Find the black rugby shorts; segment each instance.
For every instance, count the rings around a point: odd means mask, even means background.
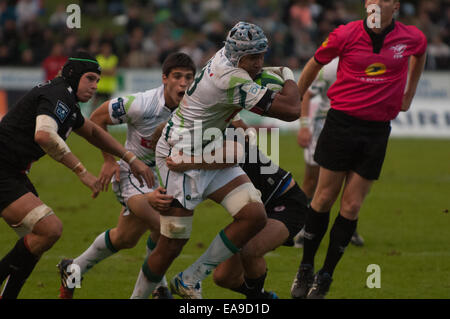
[[[38,196],[37,192],[33,185],[25,173],[20,172],[5,168],[5,167],[0,161],[0,215],[4,208],[5,208],[22,196],[31,191],[34,195]]]
[[[281,221],[287,228],[289,232],[289,236],[283,245],[286,246],[294,246],[293,238],[303,227],[306,218],[307,206],[307,200],[306,196],[296,182],[295,185],[285,193],[279,197],[270,201],[266,208],[267,217]]]
[[[314,159],[320,166],[333,171],[352,171],[369,180],[378,180],[384,160],[391,128],[390,122],[379,122],[362,120],[351,116],[343,112],[331,109],[328,112],[324,127],[319,137],[316,148]]]

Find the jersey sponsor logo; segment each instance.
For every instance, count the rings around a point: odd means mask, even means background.
[[[403,54],[407,46],[406,44],[398,44],[396,45],[391,47],[390,49],[394,51],[394,58],[397,59],[405,57],[403,55]]]
[[[327,47],[329,39],[328,36],[322,44],[322,47],[325,47],[323,48]]]
[[[54,112],[62,124],[66,119],[70,111],[69,107],[61,101],[59,99],[56,106]]]
[[[122,121],[121,117],[126,114],[125,108],[124,106],[124,102],[123,98],[119,97],[115,103],[112,103],[112,116],[120,121],[121,124],[122,122]]]
[[[386,71],[386,66],[382,63],[373,63],[367,67],[365,71],[366,75],[370,76],[374,76],[384,74]]]

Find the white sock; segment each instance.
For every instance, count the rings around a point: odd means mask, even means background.
[[[167,281],[165,275],[160,282],[155,285],[155,283],[149,281],[144,274],[141,268],[137,279],[135,285],[132,295],[129,299],[148,299],[150,295],[154,290],[160,286],[164,286],[167,287]],[[147,253],[145,260],[147,260],[152,250],[156,245],[151,240],[149,236],[146,247]]]
[[[86,273],[90,269],[96,264],[117,252],[112,246],[111,242],[109,238],[109,229],[98,236],[87,250],[85,251],[79,256],[72,261],[79,266],[82,274]]]
[[[183,282],[189,285],[193,286],[207,277],[219,264],[235,254],[239,250],[226,236],[223,229],[214,239],[210,245],[205,253],[201,256],[189,267],[184,271],[182,276]]]

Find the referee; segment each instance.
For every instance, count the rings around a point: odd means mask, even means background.
[[[95,146],[107,152],[122,158],[129,163],[132,171],[142,184],[143,179],[151,188],[153,181],[153,176],[149,168],[110,135],[88,119],[82,117],[78,102],[87,102],[95,93],[101,72],[98,62],[86,52],[78,51],[63,67],[62,76],[35,87],[24,96],[6,115],[0,123],[0,216],[18,233],[19,239],[12,250],[0,261],[0,286],[7,279],[0,298],[9,299],[17,298],[21,288],[29,276],[43,253],[51,248],[61,235],[63,225],[51,209],[40,200],[34,187],[27,176],[32,162],[36,161],[47,153],[51,157],[73,171],[79,178],[82,183],[91,189],[95,198],[101,190],[101,184],[95,176],[88,172],[81,162],[70,150],[65,141],[72,130]]]
[[[396,117],[400,111],[407,111],[415,94],[416,88],[426,60],[426,39],[422,32],[413,26],[407,26],[393,19],[395,12],[399,10],[400,4],[399,0],[365,0],[365,6],[378,5],[380,9],[380,25],[374,24],[373,16],[340,26],[331,33],[305,67],[297,84],[302,97],[322,67],[336,57],[340,57],[337,74],[337,80],[328,91],[331,104],[322,133],[319,138],[314,159],[320,166],[320,173],[317,187],[306,218],[303,258],[291,289],[292,298],[324,298],[331,284],[333,272],[356,228],[358,216],[361,206],[373,182],[379,178],[384,159],[391,128],[390,121]],[[321,241],[328,228],[330,211],[342,188],[340,211],[331,229],[329,246],[323,267],[314,276],[314,258]]]

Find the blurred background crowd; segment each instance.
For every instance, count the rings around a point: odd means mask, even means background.
[[[137,68],[158,68],[169,52],[179,50],[190,54],[199,69],[222,45],[228,30],[238,21],[243,20],[255,23],[262,27],[269,39],[270,49],[266,56],[266,65],[286,65],[294,69],[301,68],[314,53],[318,46],[336,26],[364,17],[363,0],[337,0],[331,1],[309,0],[178,0],[128,1],[124,0],[98,1],[0,0],[0,66],[42,66],[47,69],[49,79],[59,68],[53,67],[62,63],[75,48],[85,48],[95,55],[99,55],[118,67]],[[401,10],[397,18],[401,22],[416,25],[428,38],[428,56],[426,70],[450,70],[450,0],[401,0]],[[68,29],[66,25],[67,17],[66,6],[71,3],[78,3],[81,9],[81,29]]]

